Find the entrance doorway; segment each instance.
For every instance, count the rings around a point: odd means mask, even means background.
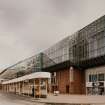
[[[66,93],[70,94],[69,93],[69,85],[66,85]]]
[[[98,91],[99,95],[103,95],[104,93],[104,87],[99,87],[99,89],[98,90],[100,91]]]
[[[54,94],[54,91],[58,91],[58,86],[52,86],[52,91]]]

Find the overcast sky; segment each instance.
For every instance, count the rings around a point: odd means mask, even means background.
[[[1,70],[23,59],[34,55],[46,49],[51,46],[58,41],[82,28],[96,19],[105,14],[105,0],[0,0],[0,68]]]

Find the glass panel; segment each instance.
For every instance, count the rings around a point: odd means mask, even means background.
[[[97,80],[97,75],[95,74],[96,75],[92,75],[92,82],[96,82]]]
[[[89,75],[89,82],[92,82],[92,75]]]
[[[104,81],[104,74],[98,74],[98,81]]]

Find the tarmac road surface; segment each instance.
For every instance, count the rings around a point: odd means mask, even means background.
[[[45,105],[41,103],[32,102],[28,100],[27,100],[24,98],[20,97],[16,95],[10,95],[12,94],[8,95],[10,94],[0,93],[0,105]]]
[[[22,96],[14,94],[8,93],[1,93],[0,91],[0,105],[105,105],[105,96],[94,96],[78,95],[61,95],[55,96],[51,94],[52,95],[50,95],[45,99],[34,99],[30,97]],[[50,104],[44,104],[46,103],[52,103]]]

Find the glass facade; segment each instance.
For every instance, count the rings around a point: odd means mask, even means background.
[[[104,74],[102,73],[100,74],[98,74],[98,81],[104,81]]]
[[[98,71],[94,69],[95,70],[89,71],[90,73],[86,75],[88,78],[87,77],[86,84],[88,84],[86,85],[87,94],[91,94],[92,95],[92,94],[95,95],[96,93],[97,95],[105,95],[105,72],[104,71],[102,71],[102,69],[97,68],[98,69]],[[95,71],[96,71],[96,72]],[[100,72],[101,71],[101,72]]]
[[[99,19],[90,24],[79,31],[78,31],[76,35],[75,34],[73,39],[70,39],[73,41],[70,41],[71,46],[70,48],[70,52],[73,52],[71,53],[70,54],[71,59],[73,55],[73,57],[74,61],[78,61],[85,60],[93,58],[100,56],[105,55],[105,16],[104,16]]]
[[[47,67],[51,66],[55,64],[56,64],[69,60],[69,37],[67,37],[61,41],[48,49],[42,53],[45,55],[53,61],[55,63],[49,64],[50,63],[48,58],[46,61],[43,61],[43,66],[44,68]]]
[[[19,73],[15,75],[16,78],[16,75],[20,76],[29,73],[39,71],[48,67],[50,67],[59,64],[63,62],[69,61],[75,64],[75,65],[82,61],[87,61],[85,60],[96,58],[105,55],[105,16],[103,16],[92,23],[88,25],[82,29],[78,31],[72,35],[69,36],[65,38],[51,47],[41,53],[34,56],[18,63],[14,65],[11,67],[7,68],[6,72],[2,75],[9,71],[13,71],[17,73],[17,72]],[[96,78],[95,76],[94,78]],[[23,71],[25,72],[22,72]]]
[[[104,56],[105,54],[105,16],[104,16],[100,18],[87,26],[73,34],[74,35],[69,36],[58,43],[51,47],[47,50],[43,52],[45,54],[57,64],[58,63],[60,63],[68,60],[73,63],[76,64],[81,63],[79,62],[95,58],[102,56]],[[43,63],[48,63],[46,62],[45,62]]]
[[[98,78],[97,74],[92,74],[94,75],[89,75],[89,82],[96,82]]]
[[[10,79],[23,76],[24,75],[29,74],[33,72],[36,72],[41,71],[42,67],[42,61],[41,63],[42,59],[42,53],[41,53],[37,55],[36,55],[24,60],[17,63],[18,64],[12,65],[12,66],[7,68],[6,70],[5,68],[5,72],[0,75],[1,78]]]

